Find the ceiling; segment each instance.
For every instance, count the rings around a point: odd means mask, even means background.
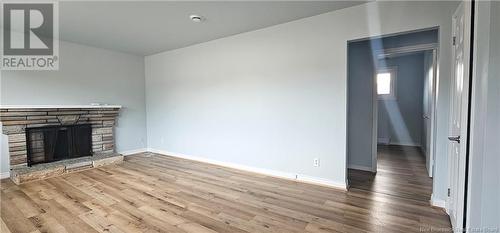
[[[59,20],[60,36],[62,40],[139,55],[147,55],[183,47],[262,28],[357,5],[365,3],[367,1],[309,1],[243,2],[135,2],[73,2],[60,2],[59,9]],[[192,22],[189,16],[193,14],[201,15],[207,19],[203,22],[197,23]]]

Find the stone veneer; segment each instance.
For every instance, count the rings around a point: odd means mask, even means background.
[[[27,149],[25,129],[31,127],[72,124],[92,124],[92,147],[94,155],[106,155],[115,153],[114,134],[114,127],[120,108],[119,106],[97,106],[76,108],[72,107],[53,108],[49,107],[45,108],[37,107],[6,107],[2,106],[0,109],[0,120],[3,126],[2,133],[7,135],[10,155],[10,167],[25,166],[27,162]]]

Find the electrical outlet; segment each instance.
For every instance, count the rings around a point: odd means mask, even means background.
[[[313,166],[315,167],[319,167],[320,166],[320,162],[319,158],[314,158],[313,162]]]
[[[160,140],[160,141],[163,146],[164,142],[164,137],[161,137]]]

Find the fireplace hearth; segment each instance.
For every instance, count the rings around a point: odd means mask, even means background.
[[[66,159],[90,156],[92,155],[92,129],[90,124],[77,124],[73,125],[50,126],[42,127],[26,128],[27,154],[27,165],[30,166],[41,163],[47,163]]]

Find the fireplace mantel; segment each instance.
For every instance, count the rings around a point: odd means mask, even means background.
[[[88,109],[92,109],[97,108],[95,109],[108,108],[122,108],[122,106],[120,105],[0,105],[0,109],[76,109],[81,109],[83,108]]]

